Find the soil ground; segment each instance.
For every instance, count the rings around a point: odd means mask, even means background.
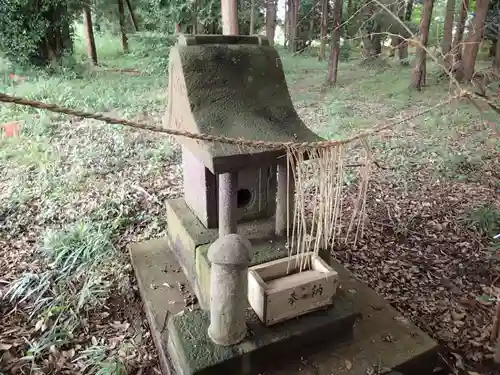
[[[164,200],[182,195],[182,173],[178,146],[164,135],[132,130],[11,105],[1,105],[0,122],[21,121],[20,135],[0,139],[0,374],[28,373],[157,374],[159,369],[126,251],[127,243],[165,235]],[[500,119],[488,110],[482,113],[464,100],[423,115],[370,139],[379,168],[374,171],[368,194],[368,218],[362,239],[354,246],[336,246],[332,253],[359,277],[444,346],[443,357],[455,367],[471,374],[494,373],[490,336],[495,296],[499,293],[500,265],[497,255],[500,245],[491,238],[500,231]],[[168,45],[162,36],[137,34],[128,55],[121,54],[118,41],[106,35],[98,36],[99,69],[88,69],[82,64],[84,51],[82,43],[68,67],[52,74],[39,71],[20,72],[5,64],[0,67],[2,92],[161,125],[161,118],[166,108]],[[411,69],[391,60],[376,66],[361,64],[354,52],[351,59],[340,64],[337,88],[323,88],[327,65],[310,55],[292,56],[283,51],[282,58],[293,102],[305,123],[324,137],[339,139],[439,102],[450,95],[450,84],[439,78],[438,69],[430,62],[427,85],[422,93],[409,90]],[[357,171],[354,167],[345,183],[355,187]],[[24,78],[13,82],[10,72]],[[106,68],[129,68],[123,72]]]

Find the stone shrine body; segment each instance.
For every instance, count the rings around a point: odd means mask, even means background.
[[[364,374],[372,358],[367,353],[374,351],[373,362],[385,357],[389,368],[405,369],[411,362],[419,375],[432,368],[438,346],[413,325],[400,326],[389,320],[398,330],[406,354],[381,355],[372,340],[359,337],[359,327],[367,326],[365,334],[373,336],[388,317],[397,316],[396,312],[365,286],[356,281],[342,266],[331,259],[329,249],[322,249],[317,256],[307,252],[311,265],[310,273],[283,275],[289,256],[286,240],[288,212],[293,212],[293,181],[290,177],[285,150],[229,144],[176,137],[182,146],[182,159],[184,175],[184,197],[167,201],[167,237],[130,247],[131,256],[162,367],[163,372],[189,375],[214,374],[257,374],[283,359],[283,364],[290,360],[290,355],[309,352],[315,355],[329,373],[346,361],[333,359],[367,355],[358,371],[349,374]],[[250,140],[311,142],[322,140],[302,122],[292,105],[279,55],[266,38],[255,36],[200,35],[196,36],[181,36],[170,52],[168,106],[164,121],[167,127],[194,133]],[[383,306],[378,322],[359,323],[369,299]],[[428,358],[415,367],[414,355]],[[412,341],[416,331],[420,341],[418,345]],[[168,285],[160,291],[150,285]],[[289,368],[284,374],[301,373]],[[411,354],[406,348],[415,344]]]

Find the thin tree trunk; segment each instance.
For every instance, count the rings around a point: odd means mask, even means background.
[[[311,12],[309,23],[308,37],[309,45],[311,45],[314,38],[314,19],[315,15],[314,10],[314,6]]]
[[[84,7],[84,19],[85,35],[87,50],[88,58],[92,65],[97,65],[98,61],[97,60],[97,55],[92,22],[92,18],[90,6],[86,5]]]
[[[327,32],[328,12],[328,0],[322,0],[321,7],[321,14],[320,37],[320,44],[319,55],[318,57],[320,61],[324,59],[325,59],[326,41]]]
[[[389,57],[395,57],[395,53],[397,48],[399,44],[399,37],[396,35],[391,35],[391,49],[389,55]]]
[[[400,1],[396,1],[393,5],[393,10],[395,15],[397,15],[398,19],[396,22],[400,22],[405,19],[406,3],[404,0],[398,0]],[[391,48],[390,52],[389,57],[395,57],[396,51],[401,43],[402,43],[402,38],[398,35],[391,35]],[[390,29],[389,31],[395,34],[394,30]]]
[[[298,25],[298,21],[299,12],[300,0],[291,0],[292,6],[291,21],[291,48],[293,53],[297,52],[297,47]]]
[[[288,49],[291,51],[293,47],[292,45],[293,33],[292,28],[293,30],[293,18],[294,0],[287,0],[288,4],[288,8],[287,12],[288,18],[287,27],[287,31]]]
[[[136,20],[135,15],[131,6],[130,0],[125,0],[126,2],[127,7],[129,12],[130,18],[136,32],[138,31],[137,21]]]
[[[463,76],[456,79],[461,78],[470,81],[474,73],[475,64],[480,43],[481,43],[484,33],[484,26],[488,9],[489,0],[476,0],[476,10],[474,20],[473,19],[471,30],[466,41],[463,52],[462,65],[462,70]]]
[[[405,14],[405,18],[404,16],[405,21],[411,21],[412,16],[413,4],[413,0],[407,0],[406,5]]]
[[[408,42],[404,38],[400,38],[400,43],[398,47],[398,51],[400,63],[402,65],[409,65],[408,52]]]
[[[251,0],[250,17],[250,24],[249,35],[253,35],[255,26],[254,27],[255,21],[255,0]]]
[[[419,45],[416,52],[416,65],[413,70],[412,74],[412,78],[411,87],[412,87],[420,91],[425,84],[426,68],[426,49],[428,42],[429,31],[433,8],[434,0],[424,0],[424,4],[422,12],[420,27],[421,41],[421,46]]]
[[[468,12],[469,0],[461,0],[461,7],[459,17],[457,24],[455,36],[452,47],[451,56],[452,54],[453,61],[452,70],[462,59],[462,45],[463,37],[465,29],[465,25]]]
[[[276,11],[277,1],[275,0],[267,0],[266,9],[266,35],[268,39],[271,46],[274,46],[274,42],[276,22]]]
[[[238,30],[237,7],[237,0],[221,0],[222,21],[223,25],[223,35],[238,35]]]
[[[333,21],[333,29],[331,41],[331,50],[329,58],[328,66],[327,83],[330,86],[335,86],[337,81],[338,69],[338,64],[340,52],[340,29],[342,14],[343,0],[335,0],[334,6]]]
[[[495,46],[495,54],[493,62],[493,68],[498,69],[500,69],[500,27],[498,30],[497,38]]]
[[[180,24],[176,23],[175,26],[175,32],[176,34],[180,34],[181,30]]]
[[[444,24],[443,37],[441,51],[444,57],[444,65],[447,71],[449,71],[453,62],[451,51],[452,42],[453,26],[455,7],[455,0],[447,0],[445,17]]]
[[[200,21],[200,17],[199,19],[198,15],[203,7],[204,6],[203,1],[204,0],[195,0],[195,7],[196,11],[194,17],[195,17],[194,22],[194,27],[193,25],[194,30],[194,34],[204,34],[205,32],[205,27]],[[237,2],[235,3],[236,11],[237,13]]]
[[[118,0],[118,1],[119,23],[120,27],[121,38],[123,51],[124,53],[128,53],[128,39],[126,33],[125,26],[125,22],[124,7],[123,0]]]
[[[285,0],[285,10],[284,29],[284,46],[285,48],[289,47],[289,31],[290,27],[289,22],[289,10],[290,0]]]

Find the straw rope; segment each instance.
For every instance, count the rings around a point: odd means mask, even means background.
[[[450,97],[430,107],[415,112],[400,119],[396,119],[388,123],[384,124],[378,125],[371,129],[342,140],[330,140],[311,142],[279,142],[259,140],[251,140],[239,138],[233,138],[202,133],[194,133],[182,130],[163,128],[144,123],[118,118],[112,117],[99,113],[95,113],[74,109],[59,106],[55,104],[51,104],[19,97],[0,92],[0,102],[16,104],[87,119],[92,119],[104,122],[110,124],[117,124],[143,130],[167,134],[173,136],[180,136],[203,141],[224,143],[239,146],[245,146],[270,149],[315,149],[336,147],[347,144],[392,128],[396,126],[451,103],[456,99],[473,96],[485,101],[489,100],[472,93],[463,91],[458,94]]]

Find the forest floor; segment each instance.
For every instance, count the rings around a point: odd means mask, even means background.
[[[165,235],[165,200],[182,195],[179,147],[166,136],[61,116],[17,106],[0,105],[0,123],[21,120],[20,136],[0,139],[0,374],[48,372],[103,374],[159,374],[159,368],[126,251],[127,243]],[[459,102],[423,115],[371,139],[375,157],[381,167],[374,171],[368,195],[368,221],[363,239],[355,246],[335,248],[334,256],[444,346],[444,355],[454,366],[476,374],[492,373],[492,345],[489,341],[494,305],[491,299],[499,293],[500,264],[496,253],[500,248],[491,238],[500,231],[500,126],[487,121],[500,122],[489,111],[482,115],[468,102]],[[355,60],[340,63],[338,87],[324,90],[327,63],[310,56],[291,56],[285,53],[282,57],[293,102],[305,123],[324,137],[338,138],[437,103],[450,95],[447,83],[438,79],[437,69],[430,63],[427,86],[421,94],[408,89],[412,69],[388,60],[388,65],[366,66]],[[107,36],[97,37],[99,58],[107,68],[127,68],[133,71],[89,70],[78,64],[51,75],[45,72],[18,72],[7,65],[0,66],[0,90],[19,96],[148,122],[159,126],[166,107],[168,46],[158,36],[131,40],[131,52],[124,57],[117,48],[119,42]],[[79,43],[75,57],[83,62],[84,49]],[[10,72],[25,78],[13,84]],[[355,171],[348,183],[356,184]]]

